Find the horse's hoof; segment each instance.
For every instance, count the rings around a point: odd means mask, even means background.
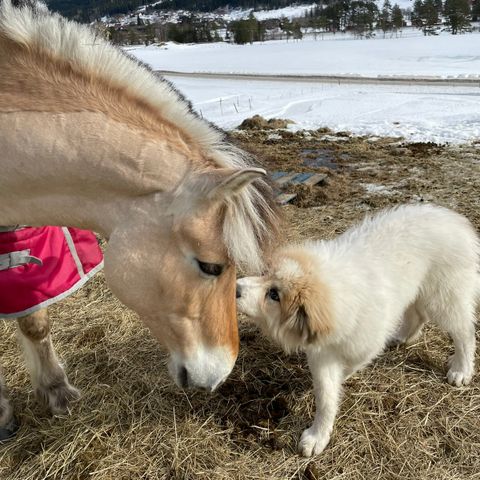
[[[17,420],[13,417],[8,424],[4,427],[0,427],[0,443],[3,443],[13,439],[15,437],[19,427]]]

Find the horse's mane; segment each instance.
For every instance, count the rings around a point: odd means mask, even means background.
[[[206,159],[219,167],[243,168],[251,163],[248,155],[228,143],[223,132],[198,116],[193,110],[190,103],[167,81],[154,73],[151,69],[100,37],[89,27],[66,19],[55,13],[51,13],[43,3],[32,0],[25,0],[13,3],[9,0],[0,0],[0,42],[2,37],[26,49],[45,52],[49,57],[66,63],[76,70],[84,71],[116,87],[121,86],[127,93],[152,109],[167,122],[174,126],[202,151]],[[274,236],[278,230],[277,210],[272,199],[271,190],[265,181],[258,180],[244,190],[228,205],[224,227],[224,240],[232,258],[235,262],[255,270],[262,268],[262,256],[271,244]]]

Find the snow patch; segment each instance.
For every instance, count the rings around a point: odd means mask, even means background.
[[[369,183],[367,184],[362,184],[362,185],[368,193],[375,194],[388,195],[392,195],[396,192],[393,191],[388,187],[384,185],[374,184]]]
[[[271,133],[267,135],[267,140],[282,140],[283,137],[279,134],[275,133]]]

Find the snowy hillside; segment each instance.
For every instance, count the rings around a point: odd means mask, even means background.
[[[261,21],[271,19],[279,19],[286,18],[290,20],[302,17],[313,8],[320,4],[311,2],[312,3],[299,4],[292,1],[292,5],[282,8],[266,10],[256,10],[252,8],[240,9],[242,8],[232,9],[224,13],[216,11],[212,12],[195,12],[196,16],[201,19],[220,20],[227,22],[246,19],[252,14],[257,20]],[[147,13],[149,7],[161,7],[162,2],[158,1],[150,4],[146,4],[134,10],[129,14],[124,15],[118,23],[125,25],[134,24],[140,19],[145,22],[153,22],[177,23],[182,16],[190,16],[193,12],[186,10],[178,10],[172,11],[160,9],[152,13]],[[392,5],[396,3],[404,10],[413,9],[413,0],[391,0]],[[106,16],[101,19],[105,24],[116,23],[112,18]],[[376,0],[377,7],[381,10],[384,0]]]
[[[227,22],[245,19],[252,13],[257,20],[277,19],[284,18],[293,19],[302,17],[310,10],[318,4],[309,2],[308,4],[296,4],[283,8],[268,10],[259,10],[255,12],[253,8],[243,9],[234,9],[230,10],[225,13],[215,12],[195,12],[195,15],[200,19],[214,20],[215,19]],[[162,2],[154,2],[152,4],[141,6],[130,14],[124,16],[120,21],[121,24],[126,25],[136,23],[138,18],[145,22],[152,22],[177,23],[182,16],[190,16],[192,12],[185,10],[174,10],[176,11],[161,10],[151,13],[146,13],[148,7],[160,5]],[[102,21],[107,24],[114,22],[107,16],[102,18]],[[411,0],[400,0],[404,2],[408,2]]]
[[[304,16],[306,12],[307,12],[317,5],[314,2],[313,4],[295,5],[279,9],[254,11],[254,9],[243,9],[233,10],[230,12],[223,15],[222,18],[227,21],[245,19],[249,17],[250,13],[252,13],[258,21],[277,18],[285,18],[292,19]]]

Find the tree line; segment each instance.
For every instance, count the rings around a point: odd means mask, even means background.
[[[289,24],[287,20],[277,26],[288,37],[297,38],[301,36],[301,28],[311,28],[315,32],[353,31],[359,35],[369,36],[374,28],[379,28],[385,32],[399,30],[405,23],[401,9],[389,0],[379,9],[373,0],[322,0],[306,14],[305,19],[297,19]],[[415,0],[411,20],[413,25],[421,29],[426,35],[434,34],[444,18],[446,28],[455,34],[468,30],[471,20],[476,21],[480,20],[480,0]],[[148,4],[148,0],[47,0],[49,7],[69,17],[85,22],[90,22],[105,15],[127,14],[142,5]],[[208,12],[224,8],[238,8],[269,9],[281,8],[292,4],[291,0],[203,0],[199,1],[187,0],[165,0],[159,4],[147,7],[146,12],[177,10],[187,10],[193,12]],[[197,38],[207,41],[216,39],[214,30],[207,34],[205,22],[186,18],[178,28],[171,24],[168,29],[171,33],[166,35],[173,38],[188,39]],[[261,40],[270,26],[265,22],[256,22],[251,18],[232,23],[229,33],[233,38],[237,38],[239,42]],[[134,32],[133,35],[141,35],[142,31]]]
[[[129,44],[174,41],[180,43],[201,43],[225,40],[240,44],[276,39],[287,39],[300,40],[307,31],[315,36],[328,32],[352,32],[355,36],[368,38],[374,34],[374,30],[382,30],[384,35],[388,33],[397,34],[406,24],[404,13],[396,3],[392,5],[391,0],[385,0],[381,8],[372,0],[324,0],[322,4],[318,4],[306,12],[304,16],[291,20],[284,18],[258,21],[252,12],[248,18],[230,22],[220,19],[208,19],[192,12],[181,16],[176,23],[160,22],[146,25],[138,15],[137,25],[110,27],[108,33],[109,38],[115,42]],[[468,31],[471,20],[479,16],[480,0],[415,0],[412,11],[408,12],[412,25],[422,30],[425,35],[436,34],[442,28],[456,34]],[[148,7],[146,13],[151,13],[151,9],[157,9],[166,4],[163,2],[157,6]],[[169,2],[184,2],[187,0],[165,0]]]
[[[331,32],[344,31],[349,31],[362,36],[370,36],[374,29],[380,29],[385,33],[391,31],[396,32],[406,25],[406,20],[402,11],[398,4],[392,4],[390,0],[384,0],[383,6],[379,9],[373,0],[327,0],[307,13],[310,27]],[[413,26],[422,30],[425,35],[437,33],[439,29],[443,28],[455,34],[470,30],[472,20],[476,21],[480,16],[480,0],[428,0],[415,0],[410,20]]]
[[[147,5],[155,0],[45,0],[50,9],[58,12],[67,17],[84,22],[92,22],[106,15],[126,14],[133,11],[140,6]],[[203,0],[199,1],[189,0],[164,0],[162,3],[155,6],[149,7],[150,11],[159,10],[185,10],[193,12],[209,12],[224,8],[232,9],[235,8],[252,8],[256,10],[263,9],[272,9],[281,8],[292,4],[292,0]]]
[[[443,16],[445,28],[453,34],[457,34],[467,31],[471,28],[471,20],[477,20],[480,12],[480,0],[474,0],[471,4],[469,0],[445,0],[442,4],[442,0],[415,0],[411,17],[412,25],[422,30],[425,35],[432,35],[437,34],[439,29],[443,25],[441,20]]]

